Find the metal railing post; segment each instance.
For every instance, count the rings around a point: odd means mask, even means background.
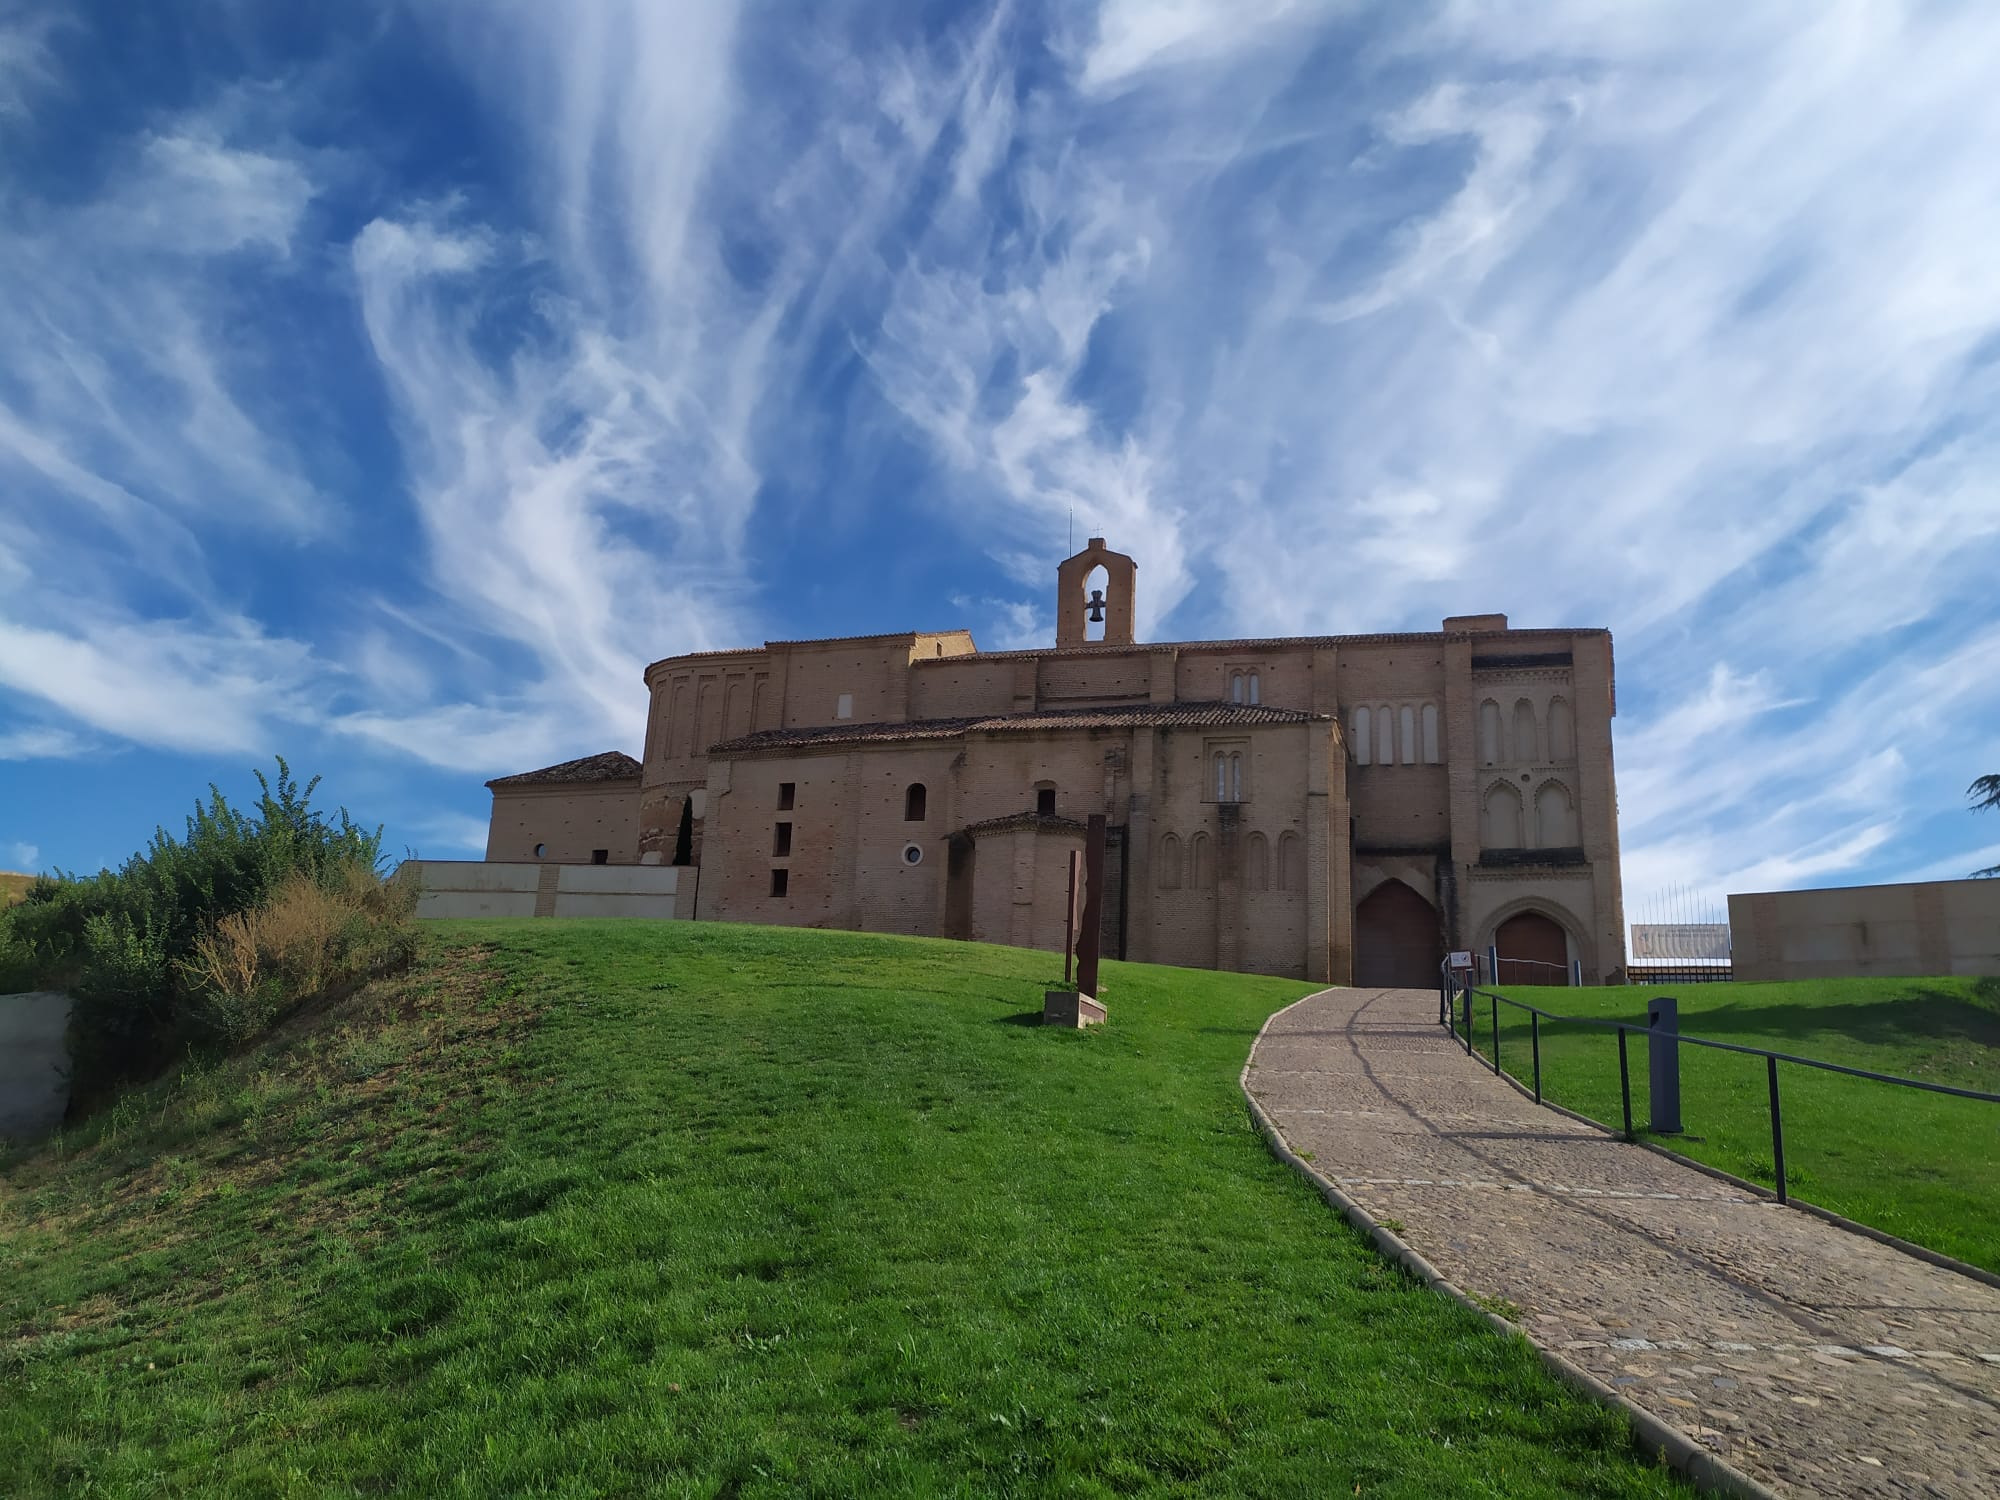
[[[1534,1097],[1537,1104],[1542,1102],[1541,1068],[1539,1053],[1539,1012],[1531,1010],[1531,1043],[1533,1063]]]
[[[1473,1005],[1474,989],[1468,985],[1465,995],[1465,1045],[1469,1057],[1474,1050],[1473,1031]]]
[[[1572,959],[1571,964],[1571,983],[1573,987],[1581,987],[1583,982],[1581,959]]]
[[[1497,987],[1499,980],[1498,968],[1499,958],[1497,950],[1497,944],[1490,944],[1488,950],[1490,982]]]
[[[1788,1203],[1777,1058],[1767,1056],[1767,1072],[1777,1201],[1781,1204]]]
[[[1629,1079],[1627,1028],[1621,1025],[1618,1029],[1618,1046],[1623,1122],[1625,1138],[1629,1141],[1635,1140],[1633,1126]]]
[[[1500,1031],[1498,1019],[1498,1010],[1499,998],[1495,994],[1491,999],[1491,1015],[1493,1050],[1493,1067],[1497,1076],[1501,1071],[1501,1063],[1500,1059],[1501,1049]]]

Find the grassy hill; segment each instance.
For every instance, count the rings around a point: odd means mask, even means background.
[[[1050,956],[972,945],[697,924],[516,922],[433,929],[416,972],[295,1023],[256,1052],[164,1081],[64,1139],[6,1162],[0,1214],[0,1465],[14,1494],[857,1494],[1628,1495],[1677,1491],[1627,1445],[1622,1423],[1552,1382],[1530,1352],[1386,1265],[1266,1151],[1248,1123],[1235,1078],[1263,1017],[1307,989],[1301,983],[1108,964],[1112,1026],[1080,1035],[1034,1025]]]
[[[1780,1081],[1788,1184],[1795,1195],[1932,1248],[2000,1273],[2000,1105],[1930,1094],[1781,1063]],[[2000,981],[1943,978],[1704,984],[1648,989],[1507,989],[1504,993],[1561,1014],[1644,1022],[1647,996],[1669,992],[1678,998],[1682,1032],[1952,1086],[2000,1093]],[[1662,1139],[1671,1148],[1769,1186],[1775,1180],[1764,1060],[1683,1045],[1681,1050],[1683,1136]],[[1543,1024],[1541,1041],[1545,1093],[1557,1102],[1615,1126],[1622,1119],[1615,1033]],[[1502,1009],[1502,1063],[1520,1078],[1530,1074],[1530,1039],[1526,1015]],[[1628,1038],[1635,1123],[1650,1119],[1645,1038]],[[1490,1056],[1489,1015],[1482,1001],[1476,1027],[1482,1051]]]
[[[19,899],[37,877],[28,874],[0,871],[0,908],[6,907]]]

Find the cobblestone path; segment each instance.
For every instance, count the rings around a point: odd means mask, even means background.
[[[1252,1053],[1249,1086],[1291,1146],[1458,1285],[1519,1323],[1532,1339],[1554,1349],[1749,1474],[1787,1495],[2000,1496],[2000,1290],[1763,1199],[1535,1105],[1471,1058],[1437,1025],[1435,992],[1351,989],[1319,993],[1274,1020]]]

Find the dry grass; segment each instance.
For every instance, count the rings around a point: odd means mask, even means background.
[[[376,973],[408,954],[411,942],[409,924],[417,890],[408,883],[386,882],[365,866],[344,866],[323,882],[302,871],[293,873],[258,907],[222,918],[198,939],[182,973],[199,996],[202,1023],[226,1039],[240,1039],[258,1032],[291,1005]]]
[[[0,909],[4,909],[21,899],[28,888],[36,878],[34,875],[0,871]]]

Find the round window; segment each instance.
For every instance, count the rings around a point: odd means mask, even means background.
[[[546,845],[543,843],[537,843],[534,847],[534,856],[538,859],[545,857]]]
[[[905,846],[902,857],[906,864],[912,866],[920,864],[924,857],[923,848],[913,843]]]

